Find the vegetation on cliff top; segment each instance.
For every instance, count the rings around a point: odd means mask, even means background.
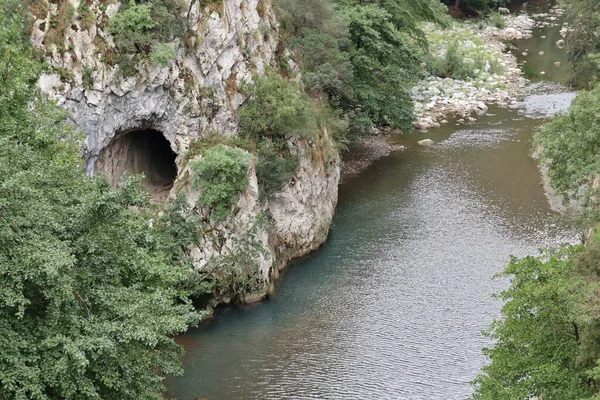
[[[438,0],[423,0],[415,1],[393,0],[384,2],[344,0],[335,1],[311,0],[310,6],[290,0],[279,0],[278,5],[283,31],[281,39],[283,46],[292,49],[298,56],[306,88],[313,96],[325,98],[350,121],[350,138],[358,138],[368,133],[372,125],[389,126],[405,129],[411,128],[414,116],[412,105],[408,90],[417,79],[423,76],[422,64],[427,44],[424,34],[418,27],[418,22],[427,20],[445,24],[447,19],[443,5]]]

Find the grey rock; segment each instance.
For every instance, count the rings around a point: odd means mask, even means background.
[[[425,147],[433,146],[436,143],[433,140],[429,139],[426,139],[418,141],[418,144]]]

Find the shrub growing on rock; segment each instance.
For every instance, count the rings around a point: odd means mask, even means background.
[[[219,144],[204,151],[202,159],[191,164],[191,168],[195,172],[196,176],[192,183],[192,188],[201,190],[202,192],[198,200],[199,204],[211,208],[210,219],[217,221],[221,221],[225,219],[231,214],[232,208],[237,202],[239,195],[248,186],[248,171],[252,156],[247,152],[241,149]]]
[[[284,78],[276,74],[265,76],[257,77],[254,85],[247,86],[246,90],[250,97],[246,103],[239,110],[240,123],[243,135],[257,141],[267,138],[279,143],[291,137],[302,137],[309,138],[314,136],[318,130],[317,115],[312,102],[308,95],[301,90],[296,82]]]
[[[597,105],[600,101],[600,86],[588,92],[581,92],[574,100],[568,113],[559,114],[543,127],[536,139],[537,144],[542,145],[541,159],[549,164],[549,175],[553,187],[565,195],[576,192],[579,187],[600,173],[600,136],[598,132],[600,128],[600,122]]]
[[[131,0],[127,3],[124,3],[118,13],[109,22],[108,31],[113,36],[115,45],[120,55],[118,63],[122,65],[125,75],[136,72],[132,65],[141,60],[149,60],[153,63],[163,66],[167,65],[169,60],[175,57],[175,51],[168,43],[177,38],[182,38],[187,29],[187,24],[179,18],[182,11],[181,5],[175,0],[150,0],[139,4]]]
[[[257,176],[261,198],[264,199],[283,188],[283,186],[291,180],[298,168],[298,162],[296,158],[288,155],[280,155],[277,149],[270,144],[264,143],[260,148],[258,153]]]

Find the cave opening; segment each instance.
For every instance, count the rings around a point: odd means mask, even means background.
[[[164,201],[173,185],[177,176],[176,153],[172,150],[169,142],[161,132],[151,129],[125,132],[118,135],[111,142],[100,154],[96,166],[98,172],[107,174],[113,185],[117,185],[124,173],[137,174],[144,174],[142,185],[143,189],[149,192],[154,201]]]

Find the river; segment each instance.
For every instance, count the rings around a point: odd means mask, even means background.
[[[280,281],[274,298],[253,306],[219,308],[214,318],[178,339],[187,348],[183,361],[186,375],[168,380],[169,396],[187,400],[205,397],[213,400],[250,399],[465,399],[473,391],[470,384],[486,361],[480,350],[490,342],[480,333],[499,315],[500,303],[491,296],[507,286],[506,280],[491,278],[505,267],[511,255],[536,254],[539,248],[572,241],[576,235],[561,227],[542,190],[540,172],[529,155],[533,133],[544,120],[544,111],[562,108],[572,94],[533,97],[519,108],[490,107],[489,113],[471,125],[448,124],[425,134],[415,132],[395,139],[409,148],[380,160],[360,175],[340,186],[340,200],[329,239],[320,251],[290,266]],[[560,26],[534,30],[534,38],[518,42],[517,54],[528,50],[533,79],[564,80],[565,70],[552,63],[565,61],[564,52],[554,45]],[[428,148],[417,146],[416,141],[429,137],[439,144]],[[543,50],[545,59],[535,58]]]

